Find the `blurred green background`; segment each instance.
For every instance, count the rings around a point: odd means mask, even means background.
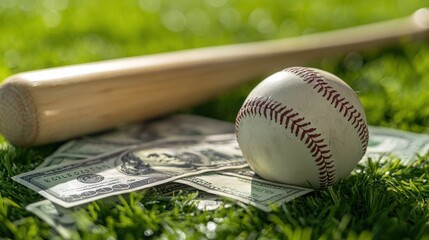
[[[0,0],[0,79],[4,79],[12,74],[24,71],[81,63],[200,47],[284,38],[385,20],[409,15],[419,8],[428,6],[429,1],[402,0],[392,1],[343,1],[339,0],[317,1],[204,0],[200,1],[182,0],[127,0],[123,1],[105,0],[88,1],[80,0]],[[420,132],[427,132],[427,120],[429,116],[428,100],[425,89],[429,86],[428,72],[429,66],[428,45],[423,43],[404,43],[392,48],[367,51],[360,53],[354,52],[347,55],[313,62],[311,66],[321,68],[340,76],[358,92],[367,112],[369,124],[387,126]],[[262,80],[264,76],[252,83],[206,104],[187,111],[233,121],[241,102],[256,82]]]
[[[30,70],[201,47],[285,38],[408,16],[421,7],[429,6],[429,0],[385,0],[375,1],[363,0],[289,1],[222,0],[18,0],[0,0],[0,80],[13,74]],[[366,239],[372,236],[379,239],[413,238],[429,234],[427,222],[429,218],[427,178],[429,170],[425,157],[414,167],[405,167],[394,161],[385,166],[371,163],[360,167],[361,171],[329,189],[299,198],[271,214],[262,213],[252,208],[236,205],[232,208],[211,213],[201,213],[186,204],[186,198],[156,199],[147,209],[141,210],[142,194],[131,195],[132,202],[118,204],[113,210],[100,203],[88,206],[89,211],[82,224],[92,221],[108,229],[110,235],[99,232],[99,239],[109,236],[116,236],[122,240],[127,236],[141,236],[142,223],[154,224],[157,236],[177,236],[162,224],[168,223],[196,239],[206,236],[200,226],[216,219],[224,219],[217,229],[218,236],[240,236],[244,239],[260,236],[270,239],[278,234],[282,236],[311,236],[315,238],[323,235],[326,239],[361,238]],[[429,134],[429,41],[411,42],[405,40],[395,46],[360,52],[314,61],[310,66],[320,68],[338,75],[356,90],[365,108],[369,124],[384,126]],[[0,138],[0,237],[28,239],[30,235],[36,239],[51,236],[50,227],[23,209],[25,205],[42,198],[37,194],[9,179],[16,174],[34,169],[48,153],[53,151],[58,144],[45,148],[14,148]],[[262,76],[249,83],[201,105],[183,111],[233,121],[245,97],[255,85],[266,76]],[[78,232],[88,239],[96,233],[84,226]],[[133,215],[135,208],[145,213]]]

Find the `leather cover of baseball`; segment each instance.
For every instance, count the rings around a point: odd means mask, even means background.
[[[253,170],[262,177],[269,180],[293,185],[316,188],[324,188],[349,175],[364,155],[368,144],[368,129],[364,109],[355,92],[342,80],[330,73],[318,69],[299,67],[292,67],[276,73],[264,80],[251,91],[237,115],[236,124],[237,139],[244,156]]]

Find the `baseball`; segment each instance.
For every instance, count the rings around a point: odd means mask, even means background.
[[[236,130],[238,142],[245,158],[255,173],[268,180],[294,185],[315,188],[324,188],[349,175],[359,161],[365,154],[368,143],[368,131],[364,109],[354,91],[342,80],[330,73],[318,69],[301,67],[292,67],[276,73],[264,80],[252,90],[242,106],[236,118]]]

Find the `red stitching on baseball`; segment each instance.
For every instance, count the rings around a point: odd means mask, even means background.
[[[236,133],[238,132],[239,125],[243,118],[250,116],[258,116],[267,119],[272,120],[282,126],[287,130],[289,127],[291,133],[297,137],[300,141],[304,142],[315,160],[316,165],[319,171],[319,179],[320,187],[325,187],[333,184],[335,180],[335,172],[334,162],[328,146],[321,137],[321,134],[316,132],[316,127],[311,127],[311,123],[306,121],[304,117],[300,117],[298,113],[293,112],[293,108],[289,108],[281,103],[265,97],[257,97],[248,100],[244,103],[237,116],[235,125]]]
[[[367,147],[369,138],[368,133],[368,129],[363,118],[361,114],[349,101],[345,101],[345,97],[342,97],[341,94],[326,82],[324,78],[317,73],[317,72],[307,68],[301,67],[292,67],[284,70],[284,71],[289,72],[295,74],[303,79],[303,81],[310,85],[313,85],[313,89],[315,89],[318,93],[322,93],[322,96],[326,98],[330,104],[334,106],[339,112],[343,114],[347,119],[356,130],[360,140],[362,148],[362,156],[364,155]]]

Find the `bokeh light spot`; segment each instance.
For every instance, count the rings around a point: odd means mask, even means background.
[[[50,10],[57,11],[61,11],[67,9],[69,3],[68,0],[43,0],[42,3],[45,8]]]
[[[169,30],[173,32],[179,32],[184,30],[185,28],[185,21],[186,21],[185,17],[183,13],[177,10],[171,10],[162,15],[161,20],[164,26]]]
[[[272,21],[271,15],[267,10],[260,8],[258,8],[253,11],[252,12],[249,17],[249,22],[250,26],[251,26],[261,33],[266,34],[272,34],[276,32],[277,28],[276,24]]]
[[[195,9],[186,14],[186,25],[188,29],[194,33],[198,33],[200,34],[204,33],[209,29],[210,25],[211,24],[210,19],[202,10]]]
[[[208,6],[213,7],[218,7],[218,8],[223,6],[229,1],[227,0],[205,0],[205,2]]]
[[[138,4],[141,9],[148,12],[158,12],[161,8],[161,1],[159,0],[139,0]]]
[[[43,15],[42,17],[43,19],[44,25],[49,28],[53,28],[57,26],[61,23],[61,18],[60,14],[56,11],[51,10],[47,10]]]
[[[242,20],[242,18],[239,12],[234,8],[226,8],[220,12],[219,19],[222,25],[226,28],[232,30],[234,30],[240,27]]]
[[[10,68],[14,68],[17,67],[20,61],[20,54],[14,49],[8,49],[4,54],[4,61],[6,65]]]

